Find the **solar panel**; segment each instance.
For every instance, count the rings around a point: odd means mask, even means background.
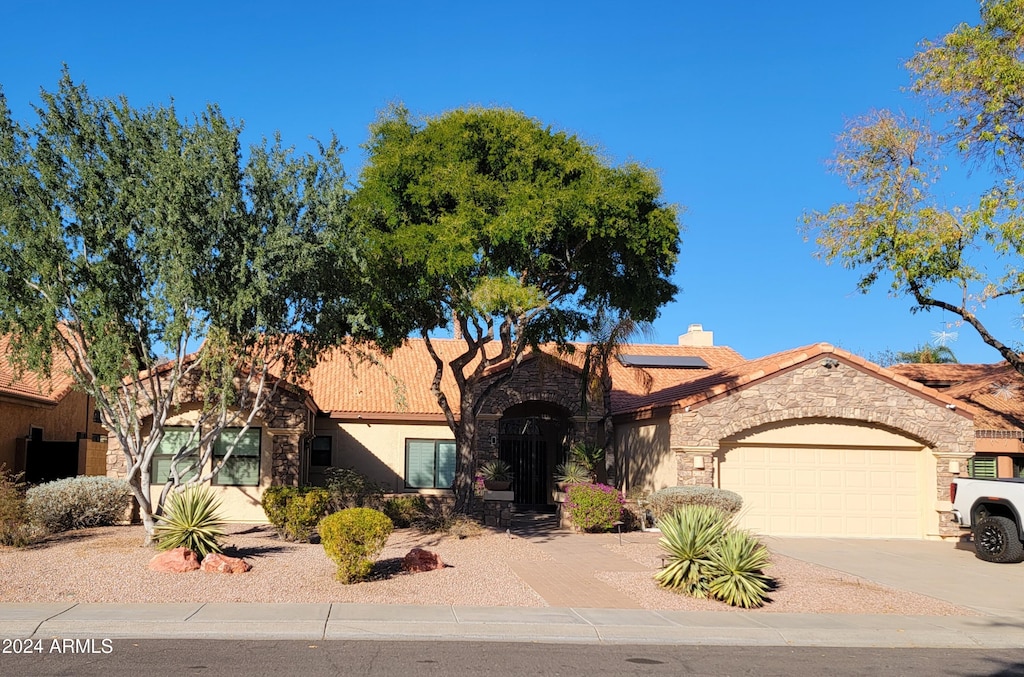
[[[619,361],[626,367],[647,367],[689,369],[706,369],[710,367],[704,359],[694,356],[636,355],[618,355]]]

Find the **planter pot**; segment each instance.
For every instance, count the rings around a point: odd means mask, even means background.
[[[511,481],[484,480],[484,485],[487,490],[494,491],[507,491],[511,485]]]

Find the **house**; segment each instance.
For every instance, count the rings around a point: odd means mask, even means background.
[[[502,364],[488,372],[475,443],[479,459],[502,457],[514,465],[513,501],[520,507],[551,505],[555,500],[554,469],[574,441],[602,439],[609,430],[608,478],[628,494],[677,485],[708,485],[734,490],[744,497],[743,525],[762,533],[776,535],[930,538],[954,537],[960,532],[949,520],[948,486],[952,477],[969,472],[975,450],[975,417],[987,421],[984,403],[956,397],[952,387],[940,387],[879,366],[828,344],[816,344],[749,361],[728,347],[714,345],[712,334],[695,325],[674,345],[630,345],[609,366],[613,387],[607,399],[592,393],[581,399],[581,350],[566,354],[547,348],[527,356],[514,371]],[[421,340],[411,340],[389,357],[358,358],[338,350],[325,356],[299,387],[281,388],[266,415],[253,426],[233,467],[214,482],[234,520],[263,520],[259,502],[263,489],[272,484],[322,483],[328,467],[352,467],[394,492],[448,495],[456,461],[453,436],[429,388],[435,367]],[[459,354],[462,342],[439,339],[433,343],[443,359]],[[186,405],[170,422],[171,434],[194,418]],[[111,450],[110,475],[125,471]],[[449,374],[441,386],[448,394],[456,391]]]
[[[30,372],[20,372],[9,362],[9,343],[7,337],[0,337],[0,387],[0,466],[14,473],[23,473],[28,482],[42,482],[80,474],[101,475],[105,473],[106,431],[99,422],[91,398],[73,388],[73,381],[67,372],[67,364],[60,355],[55,355],[53,373],[48,379]]]
[[[894,372],[938,390],[949,396],[972,406],[976,413],[974,420],[976,454],[969,462],[970,475],[981,477],[1015,478],[1024,477],[1024,377],[1005,362],[995,364],[914,364],[896,365],[891,368]]]

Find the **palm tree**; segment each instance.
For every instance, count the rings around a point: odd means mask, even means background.
[[[942,345],[934,346],[930,344],[926,343],[910,351],[902,352],[897,352],[895,356],[897,362],[906,363],[945,364],[958,363],[956,356],[948,346]]]

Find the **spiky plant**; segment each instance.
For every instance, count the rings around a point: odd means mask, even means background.
[[[219,514],[220,502],[209,487],[204,485],[191,487],[181,492],[172,494],[165,507],[165,511],[154,529],[154,536],[159,550],[168,550],[184,546],[195,553],[201,561],[209,553],[223,551],[217,539],[223,535],[223,520]]]
[[[587,483],[592,481],[592,474],[589,468],[573,460],[570,460],[562,464],[556,465],[554,478],[556,482],[567,484],[574,484]]]
[[[733,606],[744,608],[759,607],[763,605],[772,582],[771,578],[762,572],[770,563],[769,551],[760,541],[747,531],[741,530],[729,530],[724,534],[710,554],[714,572],[708,584],[708,590],[710,595]]]
[[[696,597],[704,598],[708,596],[708,584],[714,570],[712,555],[717,544],[725,533],[731,519],[719,509],[708,505],[688,505],[664,517],[656,523],[663,535],[659,540],[660,545],[669,553],[669,563],[654,576],[661,586]]]

